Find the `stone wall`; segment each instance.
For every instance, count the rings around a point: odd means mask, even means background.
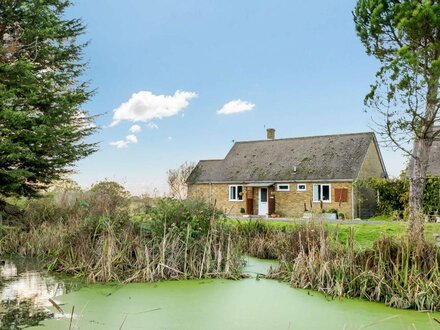
[[[275,191],[275,212],[285,217],[303,217],[304,211],[304,202],[308,211],[320,212],[321,208],[321,203],[317,202],[312,202],[313,192],[313,182],[305,183],[307,187],[305,191],[297,191],[297,183],[290,183],[290,191]],[[240,208],[246,208],[246,194],[244,193],[242,201],[229,201],[229,184],[193,184],[188,187],[188,197],[202,199],[210,203],[216,202],[217,208],[232,216],[237,216],[241,215]],[[324,181],[319,184],[331,184],[331,202],[322,204],[324,209],[335,209],[344,213],[347,218],[352,218],[352,182],[328,182]],[[340,203],[335,201],[335,189],[344,188],[348,189],[348,201]],[[258,194],[259,188],[254,187],[254,214],[258,214]]]
[[[246,209],[246,203],[245,194],[243,194],[243,201],[229,201],[229,184],[192,184],[188,186],[188,198],[193,199],[201,199],[211,204],[215,203],[216,208],[226,213],[226,214],[235,216],[237,215],[241,215],[240,210],[242,208]]]
[[[355,218],[368,218],[374,215],[377,209],[377,198],[376,193],[372,188],[359,187],[354,189],[355,209]],[[375,143],[372,141],[368,149],[360,169],[357,180],[363,180],[372,177],[385,177],[386,174],[383,169],[378,150]]]
[[[310,182],[306,184],[306,191],[297,191],[297,183],[290,183],[290,191],[275,191],[275,203],[276,201],[275,211],[282,216],[291,217],[302,217],[305,211],[305,203],[307,211],[317,212],[321,211],[321,202],[313,202],[313,183]],[[318,184],[331,184],[331,202],[323,202],[322,205],[323,209],[336,209],[340,212],[343,212],[347,218],[352,218],[352,186],[351,182],[327,182],[323,181]],[[348,189],[348,201],[340,203],[335,201],[335,188],[344,188]]]

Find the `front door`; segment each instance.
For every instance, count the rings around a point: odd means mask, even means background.
[[[258,215],[267,215],[268,213],[268,188],[266,187],[262,187],[259,191],[259,198],[258,211]]]

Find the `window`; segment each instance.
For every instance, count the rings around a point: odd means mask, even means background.
[[[331,202],[331,185],[327,184],[314,184],[313,187],[313,202],[321,202],[319,201],[327,202]]]
[[[261,188],[260,191],[260,202],[263,203],[267,203],[268,199],[268,189],[266,188]]]
[[[239,201],[243,200],[243,186],[236,185],[233,185],[229,186],[229,200],[232,201]]]
[[[277,191],[290,191],[290,185],[288,184],[277,184]]]
[[[307,188],[306,184],[297,184],[297,191],[306,191],[307,189]]]

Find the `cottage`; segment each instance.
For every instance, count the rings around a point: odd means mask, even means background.
[[[292,138],[275,139],[275,129],[267,129],[267,140],[236,142],[224,159],[212,160],[201,160],[187,179],[189,198],[202,198],[212,203],[215,201],[217,207],[234,216],[242,214],[266,216],[274,213],[287,217],[303,217],[305,212],[335,209],[345,214],[346,218],[367,217],[375,211],[376,198],[375,193],[364,189],[356,188],[353,184],[356,180],[371,177],[387,177],[386,171],[375,135],[373,132]]]

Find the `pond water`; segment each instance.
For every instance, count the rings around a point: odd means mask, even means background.
[[[41,322],[44,327],[35,327],[30,329],[70,329],[110,329],[365,329],[440,329],[439,325],[432,318],[440,319],[440,313],[430,314],[389,308],[380,303],[373,303],[355,299],[330,299],[318,293],[305,290],[292,289],[289,285],[272,280],[258,279],[255,275],[259,273],[263,274],[276,262],[247,258],[248,263],[244,270],[253,277],[237,281],[216,279],[207,280],[169,281],[154,283],[130,284],[96,284],[80,285],[69,279],[53,277],[42,271],[36,266],[28,263],[24,269],[10,261],[0,267],[2,276],[8,278],[0,290],[1,300],[31,299],[35,305],[43,307],[55,314],[55,317]],[[54,298],[64,311],[64,315],[56,310],[47,299]],[[70,313],[74,305],[74,313],[71,321]]]

